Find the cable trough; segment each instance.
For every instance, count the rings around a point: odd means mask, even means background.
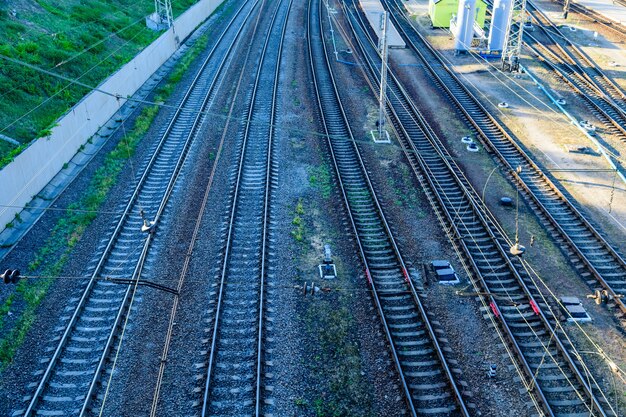
[[[622,297],[626,292],[626,261],[590,222],[561,189],[554,184],[517,142],[512,133],[502,126],[461,82],[433,48],[412,26],[406,16],[402,4],[396,0],[386,1],[382,3],[392,11],[391,16],[398,29],[419,58],[435,83],[457,109],[462,117],[474,130],[485,146],[504,166],[512,182],[521,189],[522,194],[528,199],[530,206],[556,240],[580,274],[593,289],[600,288],[607,291],[610,300],[609,304],[618,308],[614,311],[623,322],[626,316],[626,305]],[[521,166],[521,174],[515,173]]]
[[[480,201],[461,171],[409,98],[391,71],[388,86],[388,110],[391,120],[415,174],[422,185],[443,227],[464,256],[474,275],[473,280],[488,299],[490,312],[495,318],[499,328],[506,335],[508,347],[515,355],[525,388],[540,411],[548,415],[591,415],[598,416],[613,415],[610,406],[590,375],[581,372],[576,360],[569,354],[576,349],[567,342],[567,337],[556,322],[551,306],[543,298],[518,258],[510,255],[508,251],[511,243]],[[371,83],[378,89],[380,57],[360,13],[352,6],[345,9],[359,48],[363,54]]]
[[[263,46],[250,99],[247,116],[242,126],[243,140],[236,175],[233,204],[231,209],[214,319],[202,405],[202,416],[222,416],[263,415],[264,378],[265,370],[264,356],[266,285],[269,245],[268,232],[271,207],[271,190],[276,174],[273,167],[274,127],[277,104],[276,100],[283,43],[291,0],[282,0],[277,2],[264,2],[275,7]],[[269,13],[268,7],[262,12]]]
[[[357,241],[367,280],[388,341],[392,357],[400,376],[401,388],[404,392],[411,415],[430,415],[434,416],[469,415],[468,409],[461,391],[462,384],[444,353],[447,349],[435,334],[442,332],[431,323],[412,282],[374,191],[342,106],[329,61],[329,56],[322,28],[321,2],[312,0],[309,4],[309,24],[308,28],[309,52],[318,104],[338,182]]]
[[[100,406],[93,404],[99,388],[106,388],[107,382],[101,380],[111,355],[115,353],[118,339],[129,311],[156,228],[172,192],[191,145],[203,121],[203,112],[213,92],[213,88],[226,60],[231,45],[237,41],[241,28],[254,8],[254,3],[243,3],[204,61],[157,144],[144,162],[145,166],[108,242],[104,245],[99,261],[57,343],[23,414],[27,416],[36,415],[63,415],[80,416],[87,415]],[[131,280],[123,285],[113,280]],[[109,277],[111,281],[103,280],[99,277]],[[144,218],[144,211],[150,220]]]

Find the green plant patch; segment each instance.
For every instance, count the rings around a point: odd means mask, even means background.
[[[70,205],[66,214],[59,220],[50,233],[48,238],[30,263],[28,269],[30,274],[37,273],[41,277],[54,277],[60,275],[73,249],[80,241],[86,230],[96,217],[97,212],[105,201],[109,192],[117,182],[118,177],[128,160],[134,153],[138,145],[150,127],[159,110],[159,106],[152,105],[144,108],[136,119],[133,127],[106,157],[102,165],[96,170],[85,192],[79,201]],[[36,310],[54,281],[53,278],[21,280],[14,291],[0,307],[0,332],[4,336],[0,340],[0,371],[12,362],[15,353],[22,343],[36,316]],[[155,99],[156,102],[165,101],[173,90],[178,79],[172,74]],[[7,313],[17,304],[21,305],[20,316],[13,327],[5,332]],[[196,57],[206,46],[208,36],[202,38],[186,53]],[[14,222],[20,219],[16,217]]]
[[[339,296],[334,299],[317,299],[315,303],[311,303],[306,314],[309,333],[317,335],[318,344],[314,358],[314,363],[310,367],[320,382],[318,396],[312,402],[312,407],[316,416],[350,416],[354,415],[369,416],[372,408],[371,399],[361,373],[362,365],[358,347],[349,330],[355,326],[355,320],[349,310],[350,302],[349,297]],[[307,407],[306,403],[301,407]]]
[[[294,211],[295,211],[295,215],[292,221],[293,228],[291,232],[292,235],[297,242],[303,242],[305,238],[305,221],[302,217],[305,213],[304,207],[302,199],[299,199]]]
[[[309,177],[309,182],[312,187],[317,188],[320,192],[323,198],[329,198],[331,194],[333,187],[331,174],[329,168],[327,164],[324,163],[319,166],[310,168],[308,173]]]
[[[129,0],[89,0],[75,1],[23,0],[19,2],[0,2],[0,55],[38,66],[66,77],[79,79],[83,83],[96,86],[135,56],[161,34],[146,28],[144,17],[153,11],[154,3]],[[0,119],[1,133],[14,138],[24,144],[45,136],[54,122],[90,91],[87,89],[6,60],[0,59]],[[24,147],[8,149],[0,146],[0,168],[12,160]],[[176,17],[198,0],[179,0],[172,3],[173,11]]]

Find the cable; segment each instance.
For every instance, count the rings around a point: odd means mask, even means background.
[[[483,253],[483,257],[487,262],[488,266],[495,272],[495,270],[489,258],[484,254]],[[459,214],[457,209],[456,211],[455,209],[457,218],[461,221],[462,224],[464,224],[464,221],[460,215]],[[438,178],[434,175],[430,175],[430,178],[434,178],[434,180],[438,182]],[[475,242],[477,247],[482,254],[482,247],[481,249],[477,242]],[[525,381],[524,375],[520,374],[521,378],[522,376],[522,381]],[[444,196],[447,200],[449,197],[444,192]],[[452,203],[452,208],[454,209],[455,207],[454,203]],[[350,43],[350,41],[346,40],[346,42]],[[516,360],[512,363],[516,364]],[[532,330],[532,326],[529,325],[529,326]],[[522,314],[521,317],[525,319]],[[473,239],[472,235],[469,236]],[[516,366],[518,370],[519,373],[519,368]],[[467,226],[463,226],[466,228],[467,230]],[[505,292],[509,292],[506,290],[505,288]],[[541,341],[539,338],[539,342],[541,343]],[[337,24],[339,26],[340,26],[338,22]],[[372,42],[371,40],[370,38],[370,42]],[[576,389],[575,387],[572,388]],[[509,298],[513,299],[510,297],[509,297]],[[357,39],[358,41],[358,36]]]
[[[97,210],[89,210],[77,208],[73,208],[43,207],[32,207],[26,206],[10,205],[0,204],[0,207],[9,208],[16,208],[32,210],[37,211],[58,211],[71,212],[84,213],[107,214],[118,214],[120,213],[115,211]]]
[[[550,111],[556,114],[560,114],[547,103],[537,96],[531,91],[527,89],[517,82],[515,78],[499,71],[496,67],[483,57],[478,57],[473,54],[469,55],[478,62],[485,64],[495,69],[497,73],[506,77],[509,82],[516,85],[546,107]],[[499,108],[482,92],[483,90],[479,88],[461,72],[460,75],[465,81],[474,87],[476,91],[480,92],[481,96],[489,102],[501,115],[507,119],[511,118]],[[490,73],[494,78],[508,89],[515,95],[534,109],[538,111],[542,111],[524,97],[523,97],[506,83],[499,79],[494,73]],[[561,128],[566,126],[577,134],[579,134],[578,130],[573,128],[569,123],[563,124],[564,120],[558,120],[553,117],[549,117],[550,121]],[[441,59],[446,61],[450,66],[454,66],[445,56],[441,56]],[[620,162],[624,162],[621,159]]]
[[[488,259],[487,262],[489,263]],[[454,204],[453,207],[454,209]],[[371,40],[370,39],[370,41],[371,41]],[[505,288],[505,290],[506,290],[506,289]],[[557,365],[558,365],[558,364],[557,363]],[[566,377],[567,377],[567,376],[566,375]]]
[[[145,18],[142,16],[137,20],[122,28],[114,32],[109,33],[107,36],[85,48],[69,58],[60,62],[50,69],[54,69],[66,64],[108,40],[140,22]],[[81,27],[85,25],[106,20],[106,18],[102,18],[97,20],[84,23],[83,24],[61,32],[56,32],[52,35],[56,35],[60,33],[66,33],[70,31]],[[21,87],[18,83],[17,85],[1,95],[0,98],[1,99],[17,90],[20,90]],[[50,35],[48,33],[44,33],[39,37],[48,36]],[[113,14],[122,13],[122,11],[118,11]],[[5,75],[8,79],[12,79],[11,78]],[[36,39],[40,37],[34,38]]]
[[[74,80],[65,79],[71,83],[68,84],[22,115],[12,122],[0,129],[0,134],[9,128],[23,119],[53,99],[67,89],[73,84],[80,85],[77,81],[89,73],[111,57],[116,53],[141,34],[139,31],[138,33],[118,47],[97,63],[81,74]],[[17,63],[22,61],[0,54],[0,57],[11,62]],[[38,67],[33,66],[29,66],[29,68],[34,69]],[[47,73],[52,74],[51,72],[47,71]]]
[[[127,153],[127,159],[129,163],[131,171],[132,179],[134,183],[134,189],[138,188],[140,179],[137,175],[133,161],[131,153],[130,147],[125,126],[125,119],[123,119],[121,123],[122,131],[122,137],[121,141],[125,146]],[[137,200],[139,212],[143,216],[144,210],[140,199]],[[118,113],[121,113],[121,103],[119,97],[117,99],[118,109]],[[144,220],[145,223],[145,217]]]
[[[0,58],[8,60],[55,77],[65,80],[69,82],[89,88],[120,100],[122,96],[104,91],[96,87],[95,88],[85,84],[75,79],[71,79],[62,75],[43,69],[36,67],[32,65],[0,54]],[[284,131],[292,133],[298,133],[304,135],[310,135],[325,138],[329,135],[325,133],[302,129],[292,128],[286,129],[281,125],[274,124],[273,127],[278,131]],[[128,98],[127,100],[139,103],[177,110],[184,110],[184,106],[175,106],[159,102]],[[208,111],[192,112],[207,115],[216,118],[220,118],[226,120],[236,120],[242,123],[250,123],[242,118],[222,115],[224,114]],[[42,208],[38,210],[66,210],[70,211],[71,209]],[[6,209],[16,207],[15,205],[6,204],[0,206]],[[370,141],[365,140],[361,141],[367,145],[371,145]],[[25,185],[18,193],[26,190]],[[342,137],[339,140],[351,140]],[[110,212],[102,212],[98,211],[98,213],[112,213]],[[256,122],[259,123],[266,123],[264,122]],[[2,210],[2,212],[7,210]]]
[[[23,185],[19,191],[15,195],[12,202],[14,202],[19,195],[34,181],[38,178],[41,173],[45,171],[46,167],[51,163],[49,162],[40,168],[36,175],[33,176],[30,181]],[[70,141],[66,141],[61,147],[59,147],[55,154],[48,160],[51,161],[54,159],[53,157],[64,151],[66,147],[70,145]],[[12,123],[15,123],[23,118],[34,110],[42,105],[48,100],[52,99],[53,95],[45,101],[33,109],[32,109],[27,113],[19,118]],[[11,60],[14,60],[11,58],[9,58],[0,54],[0,58]],[[55,95],[68,88],[69,84],[55,94]],[[4,210],[0,210],[0,214],[6,212],[6,207]],[[11,126],[9,125],[0,131],[1,132]],[[112,56],[117,50],[108,55]],[[98,64],[96,66],[92,67],[93,70]],[[19,59],[15,61],[20,62]],[[86,74],[85,72],[81,77]],[[41,71],[46,71],[45,69]],[[105,58],[106,59],[109,57]],[[101,61],[102,62],[105,60]],[[22,63],[25,64],[27,63]]]
[[[72,56],[67,59],[60,62],[52,68],[55,69],[70,62],[92,49],[107,41],[117,35],[135,25],[140,22],[144,22],[144,17],[140,17],[139,19],[116,31],[111,33],[107,36]],[[131,39],[133,39],[142,32],[141,30]],[[144,26],[140,29],[146,29]],[[128,43],[127,41],[124,45]]]

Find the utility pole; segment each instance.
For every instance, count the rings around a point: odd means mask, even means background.
[[[506,71],[515,72],[519,71],[519,59],[523,37],[524,22],[526,14],[526,0],[514,0],[510,12],[504,49],[502,53],[502,69]]]
[[[387,36],[388,14],[385,10],[382,15],[382,25],[381,36],[379,42],[379,49],[381,56],[381,71],[379,105],[378,132],[378,141],[383,142],[388,142],[389,140],[388,134],[384,127],[385,121],[386,90],[387,80],[388,49],[387,44]]]
[[[570,6],[570,0],[566,0],[564,1],[563,14],[563,19],[565,19],[565,21],[568,17]]]
[[[160,23],[161,23],[167,26],[167,28],[171,27],[173,20],[172,8],[171,4],[171,0],[155,0],[155,11],[156,15],[160,18]]]

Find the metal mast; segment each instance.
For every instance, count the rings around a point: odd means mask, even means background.
[[[155,0],[155,11],[157,15],[158,15],[160,19],[160,23],[165,24],[168,28],[171,27],[173,20],[172,8],[171,4],[171,0]]]
[[[566,0],[564,1],[563,14],[563,19],[567,19],[568,17],[569,12],[570,8],[570,0]]]
[[[510,12],[505,43],[505,46],[502,53],[502,68],[511,72],[518,71],[519,67],[519,58],[521,49],[523,33],[524,22],[526,14],[526,0],[514,0]]]
[[[385,10],[382,15],[382,25],[381,36],[379,42],[379,48],[381,55],[381,76],[380,85],[379,108],[378,131],[378,141],[387,141],[386,132],[384,128],[385,118],[386,88],[387,80],[387,67],[388,59],[387,36],[388,13]]]

